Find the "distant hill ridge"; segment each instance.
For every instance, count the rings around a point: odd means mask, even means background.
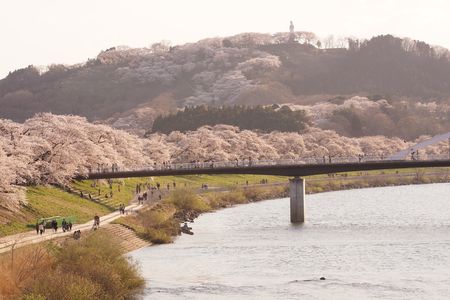
[[[340,95],[381,95],[385,98],[406,98],[423,101],[448,101],[450,97],[450,56],[447,49],[431,46],[423,42],[386,35],[363,41],[350,39],[338,42],[328,39],[320,41],[312,33],[296,32],[294,39],[289,33],[269,34],[248,33],[225,38],[214,38],[174,47],[159,43],[149,48],[134,49],[122,47],[112,48],[101,52],[96,58],[75,66],[51,65],[44,74],[32,66],[12,72],[0,82],[0,118],[22,121],[38,112],[49,111],[58,114],[72,114],[84,116],[91,120],[104,120],[134,109],[146,107],[162,113],[173,111],[184,106],[205,105],[213,106],[234,105],[260,105],[287,102],[301,104],[307,99],[320,99],[333,98]],[[150,114],[148,118],[155,118],[156,114]]]

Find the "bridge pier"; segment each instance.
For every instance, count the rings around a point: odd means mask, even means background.
[[[304,209],[305,187],[305,179],[298,177],[289,180],[290,182],[290,215],[291,223],[304,223]]]

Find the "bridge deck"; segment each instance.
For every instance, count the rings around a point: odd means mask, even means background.
[[[86,179],[130,178],[135,177],[166,176],[189,175],[196,175],[205,174],[209,175],[230,174],[274,175],[282,176],[297,177],[322,174],[357,171],[382,170],[408,168],[448,167],[450,167],[450,159],[440,160],[391,161],[387,160],[379,161],[353,162],[331,163],[307,163],[283,164],[279,165],[275,164],[265,164],[238,166],[233,164],[221,166],[205,165],[197,167],[191,164],[170,166],[166,168],[152,168],[136,170],[127,170],[111,172],[103,172],[89,173]],[[81,179],[84,177],[80,177],[76,179]]]

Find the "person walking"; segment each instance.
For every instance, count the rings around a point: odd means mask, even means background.
[[[39,225],[39,232],[41,236],[44,232],[44,224],[42,221]]]
[[[63,219],[62,222],[62,226],[63,232],[66,232],[67,230],[67,223],[65,219]]]
[[[36,233],[39,234],[39,224],[37,221],[35,225]]]
[[[98,229],[100,225],[100,217],[96,214],[94,217],[94,224],[93,226],[94,230]]]
[[[57,233],[58,227],[57,221],[55,220],[53,220],[53,228],[55,233]]]

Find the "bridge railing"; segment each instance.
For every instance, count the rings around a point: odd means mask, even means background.
[[[305,157],[304,158],[290,159],[266,160],[256,160],[250,159],[227,161],[202,161],[184,163],[156,164],[157,165],[129,168],[121,168],[115,167],[114,171],[109,168],[104,168],[95,170],[90,174],[116,172],[146,171],[155,170],[188,170],[212,168],[239,168],[263,166],[280,166],[293,165],[316,164],[328,164],[351,163],[380,162],[391,161],[388,156],[380,155],[360,155],[358,156],[351,156],[347,157],[341,156]],[[421,161],[440,160],[448,160],[450,159],[448,155],[428,155],[425,157],[412,156],[402,161],[415,160]]]

